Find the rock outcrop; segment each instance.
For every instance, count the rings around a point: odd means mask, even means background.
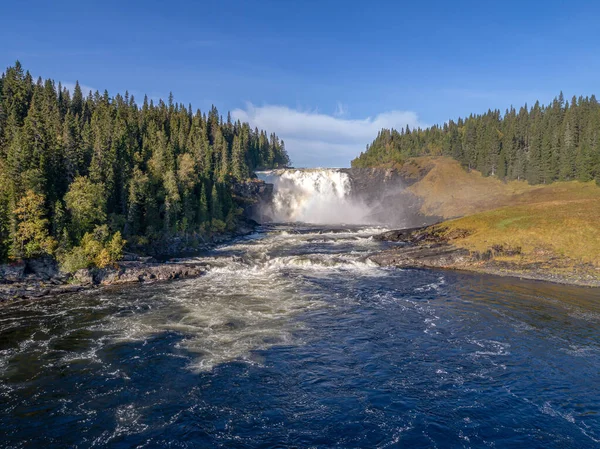
[[[442,268],[457,267],[470,261],[470,255],[469,251],[446,244],[436,244],[438,245],[414,246],[412,245],[382,252],[370,257],[371,260],[381,266],[410,267],[437,268]]]
[[[442,227],[434,226],[389,231],[373,237],[378,240],[398,243],[397,247],[371,255],[369,259],[381,266],[412,268],[437,268],[463,270],[503,276],[507,276],[573,285],[600,287],[600,283],[594,266],[557,259],[546,263],[524,263],[518,259],[521,252],[520,248],[510,248],[495,244],[490,250],[484,252],[470,251],[452,244],[453,240],[468,236],[468,232],[464,230],[456,230],[448,233]],[[510,257],[517,257],[516,261],[510,261]],[[503,256],[498,261],[497,256]]]
[[[403,245],[381,252],[369,258],[380,266],[415,267],[445,268],[462,266],[472,261],[472,255],[468,250],[449,244],[447,238],[431,228],[419,227],[385,232],[374,237],[376,240],[400,243]]]
[[[265,208],[261,206],[270,203],[273,197],[273,184],[267,183],[259,179],[252,179],[247,181],[237,183],[233,185],[233,192],[234,198],[239,206],[243,208],[245,217],[262,223],[266,217],[263,216]]]
[[[0,272],[10,274],[2,277],[3,281],[0,285],[0,302],[12,299],[27,299],[71,293],[99,286],[133,283],[163,281],[200,276],[206,272],[206,267],[196,263],[169,263],[147,262],[137,260],[121,262],[115,267],[100,269],[96,268],[84,269],[79,270],[71,276],[58,272],[50,277],[32,273],[26,273],[25,265],[0,266]]]
[[[91,282],[96,285],[108,285],[138,282],[161,281],[200,276],[206,272],[206,268],[198,264],[186,263],[154,263],[132,262],[122,262],[117,268],[103,269],[92,269],[90,274]]]

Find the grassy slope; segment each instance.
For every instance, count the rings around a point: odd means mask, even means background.
[[[565,182],[542,186],[530,186],[526,183],[516,181],[505,183],[493,178],[486,178],[477,172],[466,172],[457,162],[447,158],[418,158],[408,163],[413,166],[432,167],[426,176],[409,189],[423,200],[422,212],[447,218],[464,217],[447,221],[437,226],[446,230],[454,245],[482,253],[490,251],[495,261],[515,267],[535,267],[561,274],[582,270],[589,276],[600,279],[600,188],[594,183]],[[510,255],[497,250],[503,247]]]

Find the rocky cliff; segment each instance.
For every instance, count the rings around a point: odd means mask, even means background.
[[[427,225],[439,221],[439,216],[423,214],[421,210],[423,202],[421,198],[412,193],[408,188],[415,183],[421,180],[428,172],[427,167],[423,170],[410,171],[403,168],[352,168],[343,170],[350,178],[352,186],[352,195],[369,206],[371,210],[370,217],[376,222],[401,228]]]

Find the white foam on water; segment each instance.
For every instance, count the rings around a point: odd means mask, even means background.
[[[294,317],[302,313],[327,306],[320,295],[310,293],[311,281],[316,277],[348,272],[363,276],[386,276],[390,271],[382,269],[366,258],[374,241],[368,238],[375,233],[381,232],[380,228],[320,232],[296,232],[275,230],[262,239],[246,239],[217,249],[214,255],[192,259],[210,267],[206,275],[199,278],[179,281],[175,290],[167,290],[147,299],[145,313],[131,313],[109,317],[100,327],[112,335],[115,342],[142,341],[165,332],[174,332],[183,336],[177,346],[190,355],[189,367],[202,372],[224,362],[235,360],[257,363],[257,358],[253,351],[266,349],[275,345],[301,344],[296,334],[304,325]],[[294,254],[295,249],[313,238],[325,235],[332,239],[342,240],[351,237],[359,239],[351,243],[359,250],[337,253],[322,253]]]
[[[445,284],[445,280],[443,276],[440,276],[437,281],[426,285],[421,287],[416,287],[413,291],[420,293],[432,291],[439,291],[441,287]]]

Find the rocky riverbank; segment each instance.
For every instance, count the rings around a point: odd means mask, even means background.
[[[48,268],[41,272],[32,272],[28,264],[23,263],[1,267],[2,283],[0,283],[0,302],[15,299],[30,299],[76,292],[86,289],[109,285],[132,283],[162,281],[202,275],[206,272],[206,268],[198,264],[188,263],[161,263],[141,259],[137,261],[119,262],[118,266],[100,269],[96,268],[80,270],[71,275],[62,273],[56,269]]]
[[[507,248],[500,246],[495,246],[484,252],[470,251],[451,242],[464,237],[467,231],[457,230],[450,234],[440,227],[434,226],[390,231],[374,237],[378,240],[396,242],[399,246],[370,256],[371,260],[381,266],[388,266],[408,268],[437,268],[470,271],[490,274],[581,286],[600,287],[600,274],[594,266],[558,257],[539,262],[525,262],[520,259],[520,250],[516,248]]]
[[[132,253],[128,253],[114,267],[82,269],[74,273],[61,272],[55,260],[51,258],[37,259],[17,262],[0,266],[0,302],[16,299],[31,299],[77,292],[82,290],[111,285],[164,281],[199,276],[207,272],[207,267],[200,264],[187,261],[182,258],[195,256],[234,239],[254,232],[259,223],[248,217],[255,215],[259,205],[271,197],[273,186],[255,179],[233,185],[234,199],[243,210],[243,214],[239,219],[237,228],[233,231],[216,234],[209,237],[195,236],[172,236],[148,245],[131,247]]]
[[[0,266],[0,302],[18,299],[32,299],[65,294],[112,285],[165,281],[200,276],[207,272],[208,267],[200,263],[182,260],[179,257],[197,255],[227,241],[254,232],[257,223],[247,219],[235,232],[214,236],[210,242],[203,243],[201,246],[187,247],[180,253],[172,252],[165,254],[157,253],[157,258],[127,253],[122,261],[112,267],[83,269],[73,273],[61,272],[55,260],[51,258],[37,259],[17,262]],[[166,249],[182,248],[181,243],[175,242]]]

